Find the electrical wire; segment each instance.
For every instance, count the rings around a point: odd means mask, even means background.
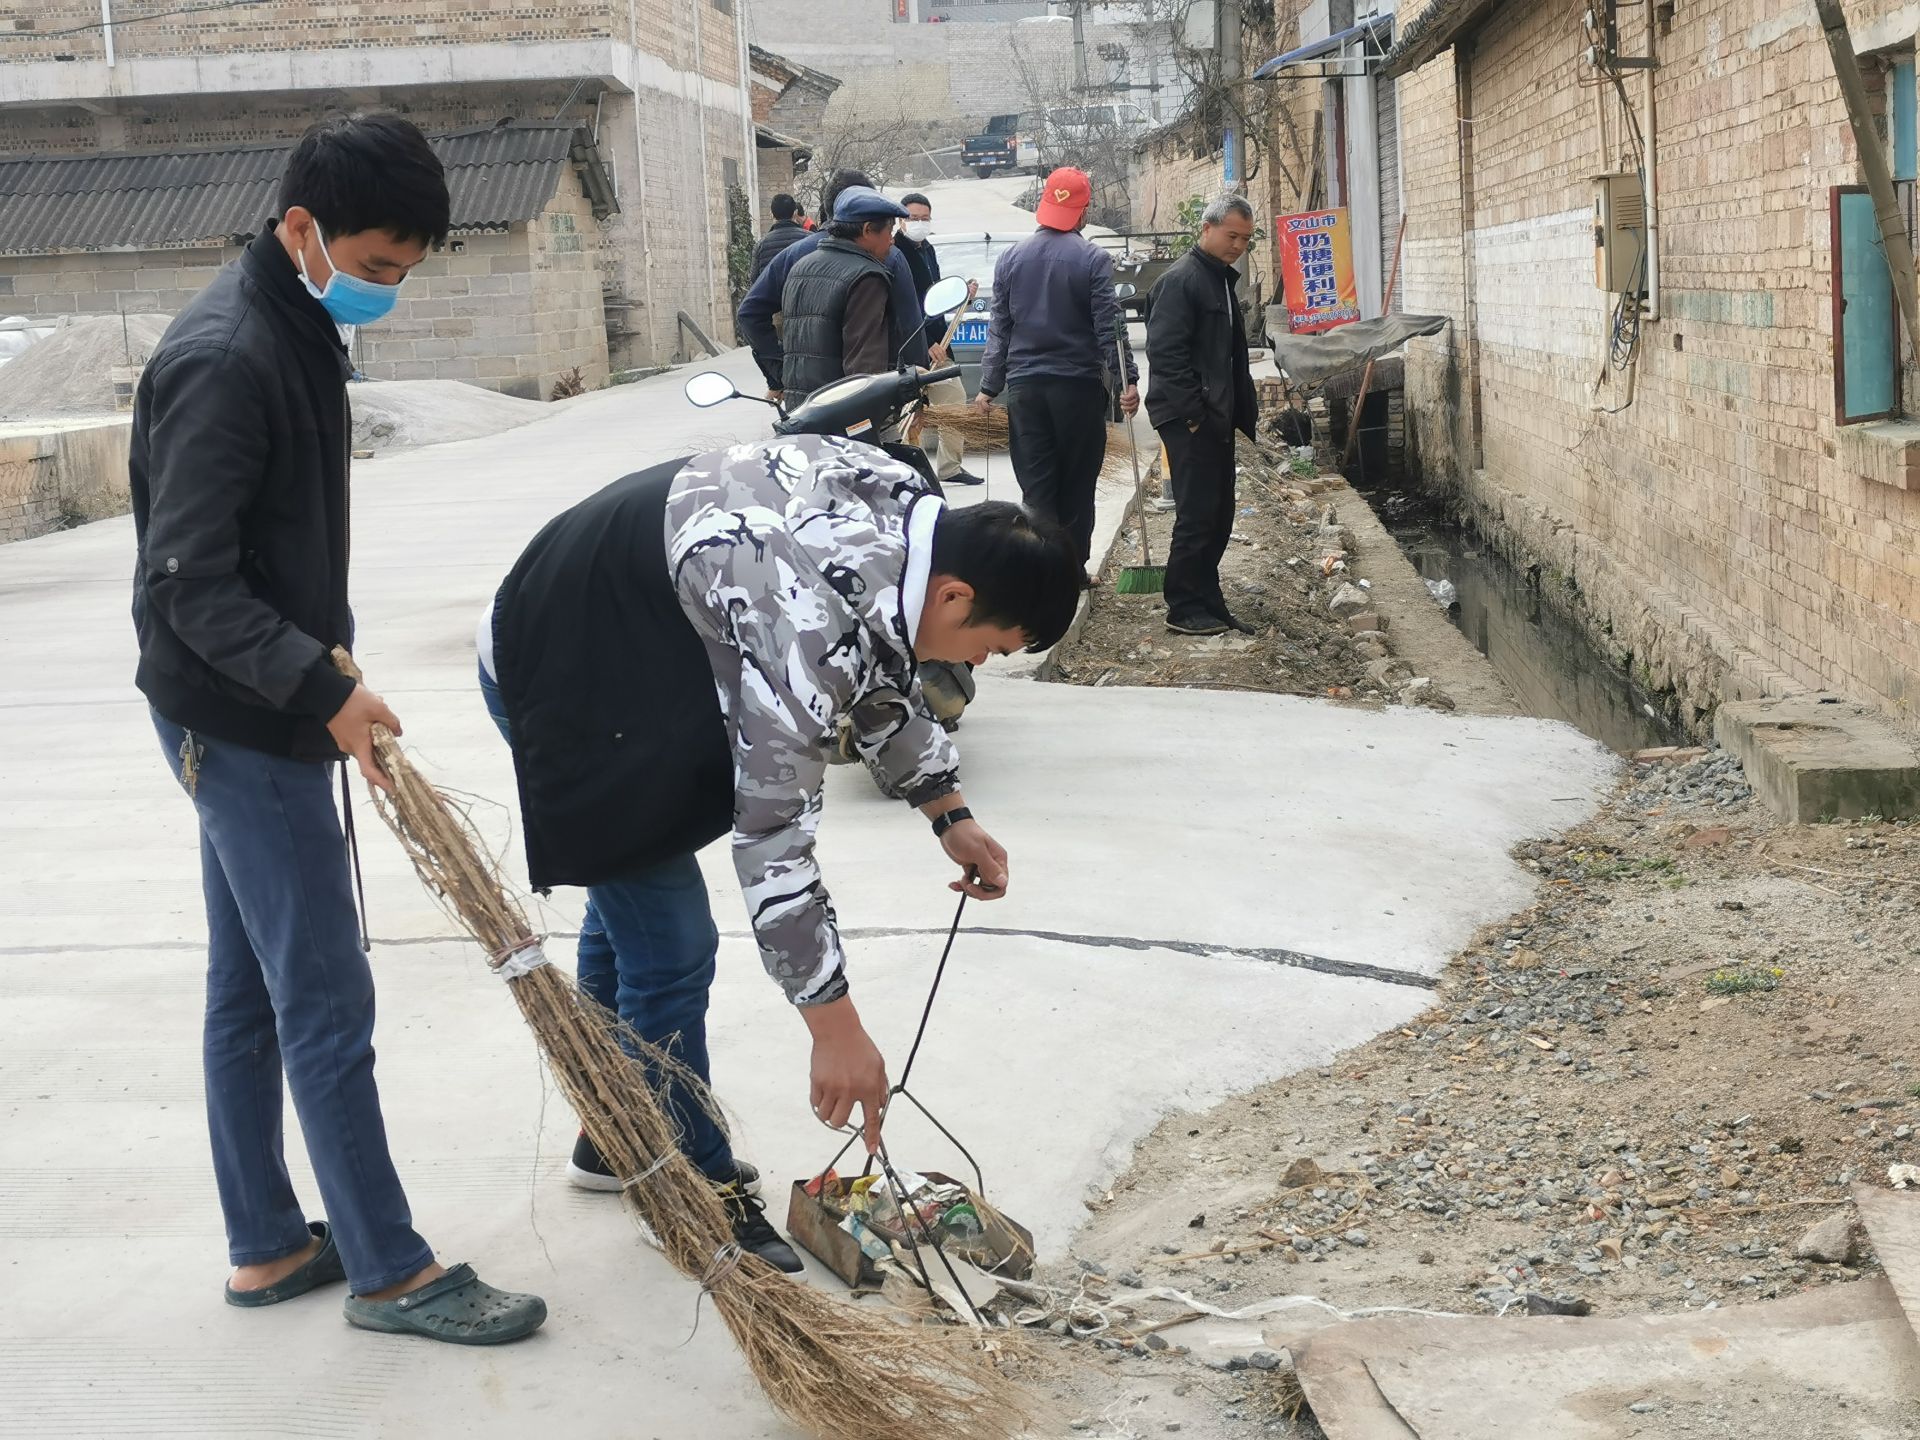
[[[1636,364],[1642,340],[1643,307],[1641,297],[1650,258],[1644,230],[1627,287],[1620,293],[1609,315],[1607,365],[1614,373],[1624,373]],[[1646,191],[1648,160],[1645,136],[1634,108],[1625,89],[1621,68],[1611,62],[1614,57],[1593,9],[1584,13],[1586,35],[1598,74],[1591,82],[1582,77],[1582,85],[1612,86],[1618,99],[1630,142],[1628,157],[1641,184],[1643,197]],[[1631,395],[1623,404],[1596,413],[1617,414],[1632,406]]]
[[[34,40],[78,35],[112,28],[116,30],[129,26],[168,18],[254,7],[272,2],[272,0],[217,0],[213,3],[183,7],[138,15],[115,17],[111,22],[100,20],[57,30],[21,30],[0,32],[0,40]]]

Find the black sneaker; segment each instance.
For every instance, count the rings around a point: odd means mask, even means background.
[[[1216,613],[1217,617],[1230,629],[1244,635],[1252,636],[1260,633],[1258,627],[1235,616],[1229,611],[1222,610]]]
[[[577,1188],[600,1192],[619,1192],[623,1187],[620,1177],[615,1176],[583,1130],[578,1137],[567,1170],[568,1180]],[[735,1159],[732,1180],[723,1182],[736,1185],[750,1195],[759,1195],[761,1188],[761,1174],[754,1165]]]
[[[941,478],[941,485],[977,486],[985,484],[985,479],[964,469],[957,470],[953,475]]]
[[[743,1249],[758,1256],[776,1269],[788,1274],[798,1274],[804,1272],[804,1264],[799,1256],[765,1217],[764,1201],[734,1185],[715,1186],[731,1220],[734,1239]]]
[[[1169,630],[1179,634],[1204,637],[1225,634],[1229,628],[1227,623],[1209,614],[1202,613],[1191,615],[1168,615],[1166,625]]]

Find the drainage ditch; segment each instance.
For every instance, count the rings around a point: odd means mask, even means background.
[[[1459,522],[1438,498],[1418,489],[1368,486],[1363,478],[1355,485],[1448,611],[1450,620],[1488,659],[1527,714],[1567,722],[1620,754],[1685,742],[1659,700],[1611,663],[1574,620],[1552,606],[1528,577],[1495,552],[1475,531]]]

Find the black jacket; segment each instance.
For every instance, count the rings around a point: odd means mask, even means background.
[[[750,269],[749,284],[756,280],[772,259],[788,247],[802,239],[810,232],[793,220],[775,221],[766,234],[757,242]]]
[[[1146,403],[1149,419],[1156,428],[1198,424],[1223,440],[1236,428],[1252,439],[1258,414],[1257,398],[1250,371],[1248,348],[1235,291],[1239,273],[1196,247],[1171,267],[1152,290],[1147,332],[1149,375]]]
[[[353,689],[329,662],[330,647],[352,643],[348,591],[350,418],[345,383],[351,369],[336,326],[305,287],[269,225],[171,324],[140,378],[132,422],[130,480],[137,544],[132,610],[141,655],[135,682],[160,714],[183,727],[271,753],[318,760],[339,755],[325,726]]]
[[[915,288],[923,311],[926,297],[933,285],[943,278],[936,249],[931,242],[916,242],[902,235],[896,238],[895,245],[907,261],[914,278]],[[929,346],[936,345],[944,339],[949,317],[927,317],[925,324],[926,339]]]
[[[497,593],[494,615],[495,671],[512,731],[530,880],[535,889],[602,883],[697,849],[731,829],[734,800],[734,758],[706,650],[675,595],[666,552],[665,505],[672,484],[687,462],[683,457],[622,478],[549,522],[524,551]]]
[[[782,296],[784,358],[782,386],[790,404],[849,374],[863,372],[848,360],[846,321],[855,286],[873,280],[887,307],[881,341],[894,332],[889,269],[850,241],[829,237],[790,270]],[[877,373],[891,367],[884,362],[866,373]]]

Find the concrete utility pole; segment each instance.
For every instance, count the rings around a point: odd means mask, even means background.
[[[1217,9],[1222,84],[1229,102],[1223,145],[1226,188],[1238,192],[1244,188],[1247,179],[1245,126],[1242,119],[1244,75],[1241,0],[1222,0]]]
[[[1896,294],[1916,361],[1920,361],[1920,293],[1916,289],[1915,261],[1897,199],[1889,163],[1873,124],[1873,110],[1859,69],[1845,15],[1838,0],[1815,0],[1815,8],[1825,33],[1882,234],[1883,249],[1892,272]],[[1836,233],[1832,240],[1837,253],[1840,238]]]
[[[1085,0],[1073,0],[1071,10],[1074,78],[1075,92],[1083,96],[1091,88],[1087,64],[1084,19]]]

